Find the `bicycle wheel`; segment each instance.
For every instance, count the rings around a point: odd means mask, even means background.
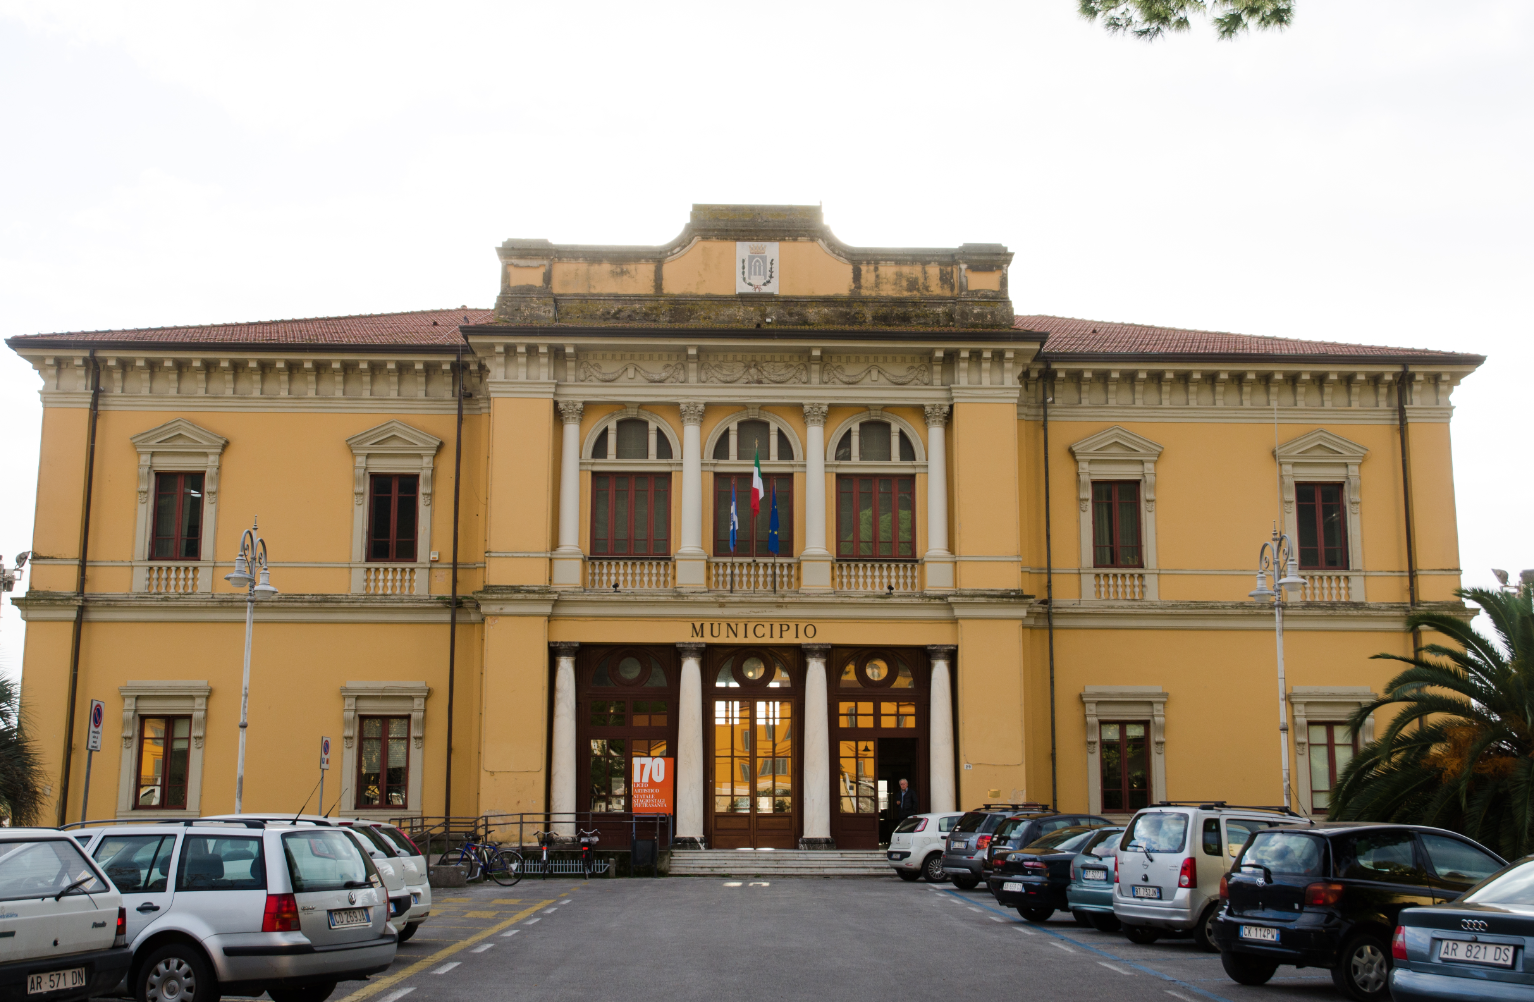
[[[509,849],[497,849],[487,862],[486,873],[501,886],[513,886],[519,882],[523,874],[523,860],[519,853]]]

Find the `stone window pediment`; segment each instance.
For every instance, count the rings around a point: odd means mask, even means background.
[[[1160,444],[1120,426],[1113,426],[1074,443],[1068,447],[1077,462],[1081,598],[1085,600],[1156,600],[1159,596],[1159,585],[1156,522],[1156,464],[1165,448]],[[1138,499],[1141,515],[1141,566],[1130,569],[1095,567],[1092,502],[1094,481],[1131,481],[1138,484]]]
[[[1307,482],[1334,482],[1342,484],[1345,499],[1348,570],[1338,572],[1306,572],[1307,579],[1313,579],[1302,591],[1302,599],[1308,601],[1324,600],[1361,602],[1365,600],[1363,569],[1363,522],[1361,516],[1361,465],[1370,453],[1368,448],[1325,429],[1315,429],[1279,445],[1273,451],[1279,470],[1286,533],[1297,542],[1296,484]]]
[[[129,438],[138,453],[137,498],[132,589],[136,592],[189,593],[211,593],[215,553],[221,456],[229,440],[184,418],[177,418]],[[162,472],[202,472],[203,478],[202,523],[200,552],[197,562],[149,562],[153,533],[155,474]]]
[[[391,420],[346,439],[346,443],[354,455],[353,477],[352,592],[368,594],[428,594],[431,545],[434,459],[443,442],[440,438],[398,420]],[[378,473],[417,475],[417,549],[414,563],[366,564],[369,478]]]
[[[424,770],[425,731],[424,727],[426,703],[432,689],[423,681],[349,681],[339,689],[343,703],[341,773],[338,813],[344,816],[387,817],[421,814]],[[363,716],[409,717],[409,727],[406,810],[391,806],[357,808],[358,758],[358,718]]]
[[[179,818],[199,816],[207,703],[211,688],[206,680],[129,680],[118,689],[123,701],[119,787],[116,809],[116,817],[139,819],[162,817]],[[149,810],[136,808],[139,759],[139,729],[141,717],[162,715],[190,716],[190,746],[188,760],[186,808],[182,809]]]

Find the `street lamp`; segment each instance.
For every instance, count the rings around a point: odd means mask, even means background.
[[[1256,574],[1256,588],[1248,594],[1259,604],[1272,600],[1275,616],[1279,710],[1279,731],[1282,771],[1283,805],[1292,810],[1288,719],[1283,636],[1283,610],[1286,604],[1286,588],[1303,587],[1308,581],[1299,576],[1293,543],[1287,535],[1279,532],[1275,523],[1271,540],[1263,543],[1259,553],[1259,564]],[[1281,568],[1284,576],[1278,579]]]
[[[248,718],[248,704],[254,607],[257,599],[265,599],[278,595],[278,590],[270,584],[266,545],[264,541],[257,533],[257,520],[253,518],[253,527],[243,534],[234,570],[224,577],[234,588],[247,588],[247,609],[240,716],[235,803],[235,814],[242,813],[244,772]],[[259,580],[251,573],[259,568]]]

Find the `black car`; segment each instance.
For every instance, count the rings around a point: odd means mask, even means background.
[[[1465,837],[1433,827],[1323,821],[1309,826],[1281,826],[1254,833],[1221,883],[1221,896],[1228,904],[1215,922],[1214,935],[1226,973],[1239,984],[1256,985],[1268,982],[1280,964],[1330,969],[1336,986],[1358,1002],[1388,999],[1392,937],[1401,909],[1451,900],[1505,865],[1499,857]]]
[[[1393,967],[1389,978],[1393,1002],[1435,1002],[1452,999],[1534,999],[1534,972],[1527,959],[1534,948],[1534,916],[1529,913],[1534,901],[1534,857],[1530,855],[1493,875],[1450,904],[1402,910],[1392,945]]]
[[[1031,812],[1010,816],[997,827],[981,859],[981,878],[988,881],[997,857],[1011,851],[1032,845],[1044,836],[1068,827],[1100,827],[1112,823],[1098,816],[1066,814],[1051,812]]]
[[[1023,918],[1031,922],[1045,922],[1057,910],[1068,910],[1067,890],[1071,881],[1071,866],[1076,856],[1100,825],[1075,825],[1057,829],[1023,848],[1005,851],[995,855],[987,885],[1002,906],[1015,907]]]
[[[966,891],[978,886],[983,878],[983,867],[991,841],[999,828],[1011,818],[1021,814],[1030,817],[1053,818],[1060,815],[1047,805],[1028,803],[1024,804],[986,804],[968,811],[960,818],[947,838],[942,862],[943,870],[957,887]],[[1073,819],[1062,820],[1062,825],[1074,823]]]

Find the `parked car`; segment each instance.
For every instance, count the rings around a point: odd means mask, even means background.
[[[1131,942],[1150,944],[1162,935],[1191,933],[1198,947],[1212,952],[1217,948],[1211,936],[1212,925],[1221,906],[1219,890],[1223,876],[1252,833],[1305,818],[1284,809],[1230,806],[1223,802],[1162,802],[1137,812],[1128,824],[1117,853],[1118,880],[1113,894],[1114,912]]]
[[[993,857],[993,867],[987,882],[998,903],[1015,909],[1029,922],[1046,922],[1055,911],[1069,908],[1066,893],[1071,880],[1071,865],[1080,849],[1089,841],[1096,828],[1083,826],[1070,826],[1057,829],[1023,848],[1003,851]]]
[[[1497,855],[1456,833],[1428,827],[1325,821],[1314,825],[1283,827],[1257,832],[1239,855],[1221,890],[1228,903],[1214,930],[1227,974],[1240,984],[1264,984],[1281,964],[1329,968],[1336,986],[1358,1002],[1388,999],[1392,935],[1402,909],[1452,900],[1505,865]]]
[[[1113,911],[1113,892],[1117,874],[1117,848],[1125,827],[1120,825],[1096,829],[1090,839],[1084,843],[1072,863],[1070,880],[1066,894],[1068,907],[1079,924],[1089,924],[1101,931],[1111,932],[1120,930],[1120,923]]]
[[[275,1002],[324,1002],[339,981],[359,979],[388,968],[397,950],[397,935],[388,923],[388,904],[379,871],[353,834],[323,826],[268,823],[250,820],[119,825],[91,829],[90,854],[120,888],[126,912],[126,938],[133,951],[125,986],[137,998],[205,1002],[221,995],[258,995],[265,990]]]
[[[929,882],[945,882],[949,879],[942,862],[946,836],[963,815],[956,812],[920,814],[905,818],[894,829],[886,856],[893,870],[904,880],[912,881],[924,876]]]
[[[424,856],[392,824],[364,819],[333,818],[316,815],[277,815],[247,813],[213,816],[220,820],[259,820],[267,823],[312,824],[352,829],[361,846],[372,858],[389,894],[389,917],[402,943],[408,941],[430,913],[431,898]],[[384,829],[397,833],[409,849],[401,849]]]
[[[1393,965],[1389,976],[1390,994],[1394,1002],[1435,1002],[1439,1000],[1534,999],[1534,968],[1529,965],[1530,950],[1534,948],[1534,856],[1530,856],[1494,873],[1454,901],[1426,908],[1407,908],[1400,912],[1392,943]]]
[[[52,829],[0,828],[0,997],[22,999],[40,995],[50,1002],[65,1002],[104,994],[121,982],[132,958],[125,936],[126,915],[121,894],[69,836]]]
[[[1087,815],[1072,815],[1053,813],[1045,815],[1028,814],[1009,817],[997,828],[981,860],[982,879],[989,881],[997,857],[1014,850],[1030,846],[1045,836],[1068,827],[1102,827],[1111,823],[1105,818]]]
[[[984,878],[991,844],[1005,824],[1007,833],[1002,836],[1009,848],[1020,847],[1057,828],[1079,823],[1081,816],[1060,814],[1045,804],[987,804],[965,813],[955,825],[946,842],[942,864],[944,870],[956,886],[965,890],[974,889]],[[1017,818],[1017,824],[1007,824]]]

